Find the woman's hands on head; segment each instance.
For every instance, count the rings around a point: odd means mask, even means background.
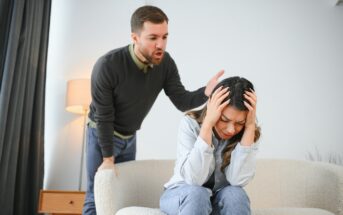
[[[222,86],[218,87],[215,91],[209,99],[207,104],[207,108],[206,115],[203,122],[203,125],[207,125],[207,126],[212,128],[217,122],[219,119],[224,108],[228,105],[229,101],[230,100],[223,102],[225,98],[229,95],[229,89],[227,88],[223,88]]]

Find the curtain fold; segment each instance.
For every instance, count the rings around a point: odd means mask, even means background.
[[[1,50],[0,57],[0,158],[0,214],[37,214],[39,191],[43,185],[44,163],[44,119],[45,85],[47,54],[51,4],[51,0],[0,0],[0,29],[0,46]]]

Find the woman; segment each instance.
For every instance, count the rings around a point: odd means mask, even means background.
[[[160,207],[162,211],[170,215],[179,214],[193,215],[210,214],[250,215],[250,204],[249,199],[242,187],[246,185],[253,177],[255,172],[256,155],[258,148],[257,141],[260,135],[260,130],[256,123],[256,104],[257,100],[252,82],[240,77],[231,77],[224,80],[217,85],[208,101],[207,106],[200,110],[187,113],[180,125],[178,139],[177,158],[173,176],[165,186],[165,190],[160,199]]]

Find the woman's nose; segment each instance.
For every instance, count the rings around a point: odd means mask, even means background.
[[[226,130],[225,128],[226,133],[231,135],[234,134],[235,130],[234,125],[233,125],[230,123],[229,123],[226,128]]]

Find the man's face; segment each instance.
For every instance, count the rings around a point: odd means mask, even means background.
[[[150,22],[144,22],[143,27],[139,33],[133,33],[131,35],[135,45],[135,53],[141,61],[149,63],[156,65],[160,64],[163,58],[166,47],[167,42],[168,30],[168,26],[167,21],[159,24],[155,24]]]

